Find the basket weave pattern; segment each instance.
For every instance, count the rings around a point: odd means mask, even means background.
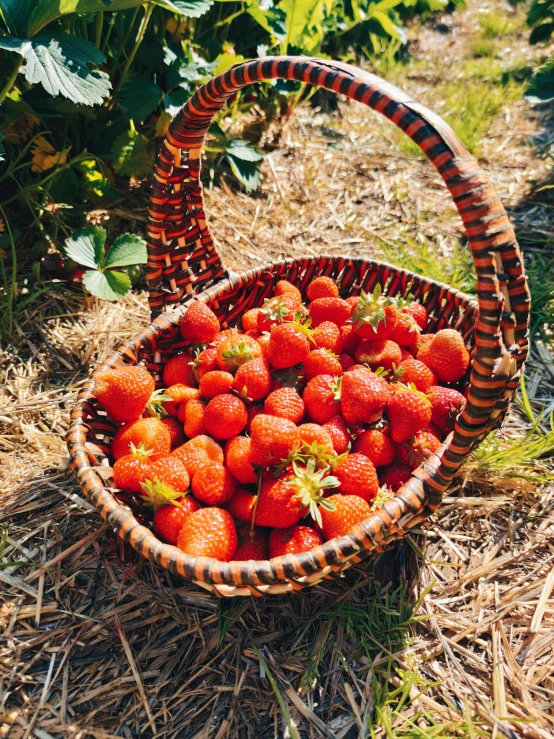
[[[303,291],[315,276],[326,275],[340,280],[343,297],[381,286],[385,295],[412,296],[426,306],[430,314],[429,332],[452,326],[461,332],[473,358],[466,406],[444,444],[382,508],[348,534],[307,552],[262,562],[219,562],[205,558],[194,558],[158,540],[105,485],[97,469],[108,462],[109,446],[115,429],[92,395],[92,379],[79,395],[67,439],[72,465],[84,492],[99,511],[140,554],[222,596],[280,593],[300,589],[332,576],[425,521],[436,508],[461,463],[483,436],[500,423],[515,390],[527,351],[529,295],[518,245],[501,201],[483,172],[443,120],[378,78],[349,65],[314,59],[281,57],[257,60],[234,67],[200,88],[172,122],[156,166],[149,209],[148,242],[148,276],[153,322],[136,338],[119,348],[105,364],[142,363],[159,382],[163,363],[187,346],[179,333],[179,321],[192,298],[205,302],[217,313],[223,328],[240,324],[240,316],[250,308],[262,305],[278,279],[288,279]],[[446,286],[389,265],[368,260],[326,256],[283,261],[229,277],[224,270],[206,222],[200,179],[201,147],[214,115],[232,94],[252,82],[275,78],[292,79],[325,87],[358,100],[389,118],[417,143],[440,172],[461,214],[476,265],[478,301]]]

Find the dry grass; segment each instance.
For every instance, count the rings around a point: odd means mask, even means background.
[[[0,350],[5,382],[0,391],[0,444],[3,535],[0,546],[0,617],[3,633],[0,649],[0,737],[156,737],[201,739],[292,737],[371,738],[526,737],[549,739],[554,733],[554,488],[549,415],[554,409],[554,371],[546,332],[527,366],[527,399],[522,407],[514,405],[501,435],[461,472],[429,530],[414,535],[338,580],[296,595],[254,600],[220,601],[138,558],[115,538],[81,494],[70,472],[63,440],[74,395],[89,371],[117,341],[132,334],[148,320],[145,295],[131,295],[119,306],[85,301],[60,289],[38,299],[17,316],[15,340]],[[208,195],[211,221],[229,265],[238,270],[283,255],[326,252],[379,255],[386,247],[401,260],[422,258],[417,243],[435,243],[422,265],[431,270],[437,253],[449,264],[461,228],[438,178],[426,163],[396,152],[397,135],[365,110],[350,104],[336,117],[301,107],[265,168],[265,188],[254,197],[233,194],[225,184]],[[548,120],[519,102],[509,106],[493,121],[482,142],[484,162],[513,212],[517,226],[536,251],[534,275],[540,281],[547,261],[539,247],[542,232],[553,235],[549,203],[529,199],[529,180],[543,180],[549,169],[526,143],[531,135],[549,141]],[[443,35],[425,28],[420,35],[407,85],[432,97]],[[461,61],[478,21],[474,2],[467,12],[447,20],[459,27],[447,52]],[[528,50],[521,34],[509,40],[514,56]],[[143,214],[119,212],[116,217],[140,220]],[[548,315],[548,294],[536,316]]]

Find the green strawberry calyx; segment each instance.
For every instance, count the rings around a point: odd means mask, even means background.
[[[381,508],[388,500],[394,499],[394,494],[385,486],[380,486],[375,497],[371,500],[369,504],[372,512],[377,510]]]
[[[294,497],[300,500],[302,506],[308,508],[309,513],[320,526],[322,526],[320,507],[330,510],[336,510],[336,505],[323,496],[324,491],[341,486],[337,477],[328,474],[327,468],[316,471],[315,459],[310,458],[305,467],[299,466],[297,462],[293,460],[293,477],[288,479],[288,483],[297,490]]]
[[[131,442],[129,445],[129,450],[130,448],[129,454],[142,458],[147,458],[153,454],[153,450],[149,449],[146,445],[141,442],[137,446]]]
[[[222,355],[228,368],[235,369],[250,361],[254,358],[252,352],[252,348],[250,344],[243,342],[239,342],[238,344],[234,345],[229,349],[222,352]]]
[[[385,307],[393,304],[396,302],[392,297],[381,297],[382,290],[381,285],[377,283],[372,294],[368,294],[362,290],[359,297],[357,305],[349,321],[355,324],[356,329],[368,324],[376,331],[380,323],[386,324],[386,316]]]
[[[163,389],[159,389],[152,394],[146,406],[146,411],[149,416],[161,418],[168,416],[167,412],[163,406],[164,402],[172,401],[173,399],[171,396],[167,395]]]
[[[285,303],[282,296],[270,298],[264,299],[264,306],[261,310],[261,313],[265,316],[266,320],[275,321],[279,323],[282,323],[289,313],[289,309]]]
[[[184,496],[185,493],[177,491],[159,479],[147,480],[141,483],[144,492],[143,495],[146,498],[145,503],[152,506],[155,512],[162,506],[170,505],[181,506],[177,499]]]

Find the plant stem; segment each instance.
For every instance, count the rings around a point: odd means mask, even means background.
[[[23,62],[23,57],[20,58],[0,94],[0,103],[2,103],[11,90],[12,87],[15,82],[21,66]]]
[[[13,306],[16,294],[17,286],[17,256],[15,244],[9,221],[6,217],[4,211],[0,206],[0,211],[7,228],[11,246],[12,267],[11,274],[11,284],[8,293],[8,335],[11,336],[13,329]]]
[[[132,17],[131,21],[129,25],[123,41],[121,45],[121,49],[124,53],[131,32],[133,28],[141,6],[137,6],[134,11]],[[119,54],[118,59],[119,61]]]
[[[129,69],[143,40],[151,16],[154,9],[154,3],[150,3],[145,6],[145,12],[139,28],[134,46],[128,58],[119,80],[115,91],[112,97],[112,108],[120,90],[126,79]]]
[[[104,52],[107,48],[108,42],[110,38],[112,30],[113,29],[117,14],[113,11],[112,14],[106,35],[105,36],[101,51]]]
[[[96,31],[95,44],[97,48],[100,48],[102,34],[104,17],[104,11],[100,10],[98,13],[96,19]]]

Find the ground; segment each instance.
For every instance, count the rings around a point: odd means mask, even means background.
[[[92,369],[118,341],[133,334],[149,320],[145,294],[135,293],[116,306],[53,289],[17,316],[14,342],[1,349],[6,381],[0,390],[2,518],[7,525],[1,564],[0,737],[175,737],[221,739],[225,737],[468,737],[551,737],[554,732],[554,547],[553,433],[547,420],[554,407],[554,372],[545,325],[552,317],[551,242],[554,231],[552,203],[542,187],[550,175],[549,148],[554,139],[548,107],[534,108],[521,97],[527,68],[549,52],[543,48],[530,50],[520,5],[469,2],[467,8],[410,29],[409,56],[402,63],[385,54],[374,68],[446,117],[479,157],[508,208],[525,251],[534,297],[533,352],[526,369],[526,383],[503,428],[463,468],[431,525],[337,581],[291,596],[221,601],[139,558],[118,543],[86,500],[68,469],[64,436],[77,390]],[[264,185],[253,197],[236,193],[224,182],[207,194],[210,220],[226,264],[235,271],[279,257],[321,253],[377,256],[472,290],[473,276],[460,238],[460,222],[438,176],[401,135],[365,108],[342,101],[335,111],[325,96],[297,108],[264,164]],[[144,224],[143,206],[110,213],[112,229]]]

